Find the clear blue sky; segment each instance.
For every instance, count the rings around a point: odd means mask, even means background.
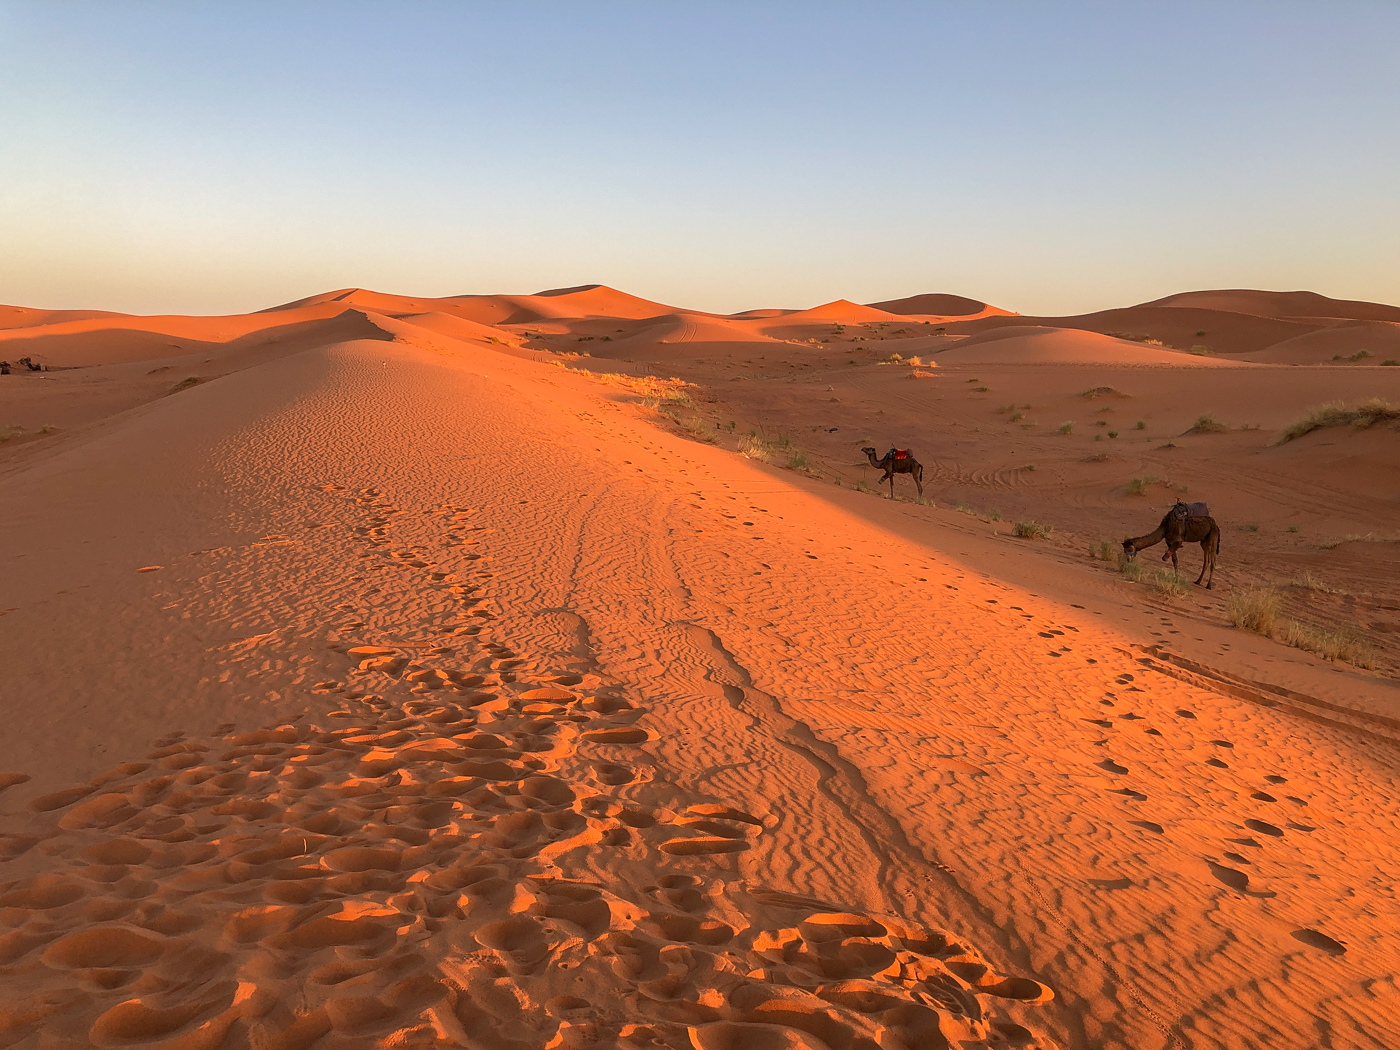
[[[1400,303],[1400,4],[1392,2],[1026,3],[398,3],[0,2],[0,303],[155,312],[243,312],[344,285],[420,295],[534,290],[597,281],[669,303],[722,311],[951,291],[1031,314],[1113,307],[1199,287],[1307,288],[1335,296]]]

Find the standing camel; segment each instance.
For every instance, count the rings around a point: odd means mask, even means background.
[[[891,486],[890,498],[894,499],[894,475],[898,473],[909,473],[917,485],[918,496],[922,497],[922,465],[914,458],[909,450],[892,448],[878,461],[875,457],[875,447],[865,447],[860,450],[865,453],[871,465],[885,472],[877,484],[882,484],[887,480]]]
[[[1153,532],[1145,536],[1123,539],[1122,548],[1129,558],[1133,557],[1141,550],[1165,540],[1168,548],[1161,560],[1172,560],[1173,571],[1177,571],[1177,552],[1186,543],[1200,543],[1203,553],[1203,565],[1200,576],[1195,582],[1198,586],[1210,574],[1205,586],[1208,590],[1213,588],[1213,573],[1220,546],[1221,533],[1217,524],[1211,516],[1191,516],[1188,505],[1178,500]]]

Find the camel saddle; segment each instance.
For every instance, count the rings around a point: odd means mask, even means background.
[[[900,449],[892,447],[887,454],[888,458],[896,461],[905,460],[911,457],[912,453],[912,449]]]
[[[1178,500],[1172,511],[1180,518],[1210,517],[1210,512],[1208,506],[1205,502],[1198,502],[1186,503]]]

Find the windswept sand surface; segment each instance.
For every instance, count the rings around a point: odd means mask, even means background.
[[[1208,608],[1174,606],[969,515],[874,496],[736,455],[721,418],[781,417],[818,462],[847,470],[851,439],[887,414],[928,429],[931,392],[965,415],[969,457],[991,408],[942,390],[956,369],[875,365],[869,345],[822,349],[825,330],[885,346],[889,331],[954,354],[958,339],[831,308],[713,317],[588,287],[559,294],[421,300],[345,291],[243,319],[17,318],[34,331],[65,324],[89,367],[0,378],[0,408],[25,427],[0,457],[0,650],[7,731],[0,746],[0,1046],[213,1048],[414,1046],[791,1048],[1048,1047],[1391,1047],[1400,1043],[1395,894],[1400,720],[1391,676],[1342,668],[1219,625]],[[1152,386],[1230,381],[1291,418],[1288,367],[1123,361],[1136,344],[1099,335],[1079,345],[1091,360],[1004,363],[1005,382],[1068,398],[1108,367],[1141,405]],[[685,374],[709,445],[643,403],[656,384],[578,375],[560,365]],[[163,332],[182,354],[134,358],[129,331]],[[1393,431],[1359,433],[1375,462],[1395,464]],[[931,464],[925,487],[992,482]],[[606,334],[617,365],[559,354],[601,344]],[[1079,511],[1112,519],[1118,500],[1083,498]],[[692,323],[709,342],[650,339]],[[1344,513],[1385,515],[1358,488]],[[1302,370],[1342,387],[1361,371]],[[45,435],[36,421],[62,410],[67,423]],[[273,340],[295,315],[298,342]],[[967,315],[993,308],[944,296]]]

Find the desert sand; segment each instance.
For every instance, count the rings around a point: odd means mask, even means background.
[[[0,1047],[464,1047],[933,1048],[1393,1047],[1400,1044],[1397,760],[1400,756],[1400,437],[1393,424],[1328,428],[1276,445],[1285,427],[1320,402],[1400,397],[1400,309],[1299,293],[1196,292],[1097,315],[1044,319],[947,293],[717,316],[590,285],[535,294],[418,298],[346,288],[249,315],[197,318],[0,308],[0,358],[43,366],[0,377],[0,713]],[[1150,531],[1177,497],[1208,502],[1224,533],[1214,589],[1171,595],[1123,577],[1099,546]],[[1366,657],[1336,661],[1229,625],[1229,595],[1260,584],[1277,589],[1288,617],[1350,630]],[[924,501],[901,475],[892,501],[858,450],[910,446],[924,465]],[[1017,537],[1013,523],[1053,525],[1047,539]],[[1202,554],[1180,554],[1189,582]]]

